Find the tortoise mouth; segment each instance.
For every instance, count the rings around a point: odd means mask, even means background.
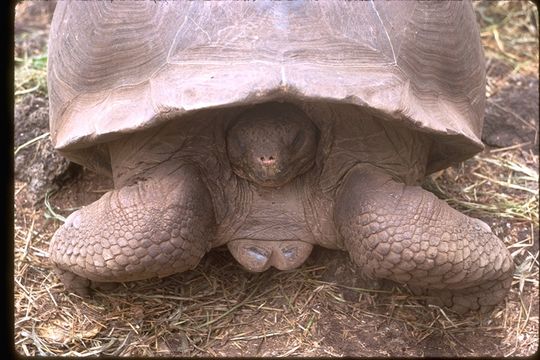
[[[261,186],[277,188],[285,185],[294,179],[298,174],[291,173],[290,169],[285,169],[287,166],[277,162],[268,166],[257,164],[251,164],[235,171],[237,175]]]
[[[313,249],[313,245],[304,241],[296,239],[290,240],[265,240],[243,239],[236,239],[228,242],[227,245],[229,250],[235,259],[245,268],[249,271],[256,272],[261,272],[266,270],[272,266],[280,270],[290,270],[301,266],[308,257]]]

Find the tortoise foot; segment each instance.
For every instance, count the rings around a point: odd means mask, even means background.
[[[109,192],[96,202],[75,212],[69,216],[65,223],[54,235],[50,245],[50,256],[57,273],[68,289],[85,296],[89,295],[90,280],[96,282],[119,282],[166,276],[194,268],[209,248],[215,232],[215,223],[211,199],[205,186],[194,169],[182,167],[173,174],[164,178],[147,180]]]
[[[465,216],[420,187],[406,185],[393,181],[390,176],[370,166],[358,166],[349,172],[337,201],[336,212],[336,222],[345,244],[353,260],[368,277],[383,278],[406,284],[413,287],[426,289],[428,295],[443,305],[461,313],[470,310],[485,310],[501,302],[510,288],[514,266],[512,258],[502,241],[493,234],[487,225],[479,220]]]

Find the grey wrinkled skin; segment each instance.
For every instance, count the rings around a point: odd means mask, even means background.
[[[87,296],[91,283],[126,281],[165,276],[194,268],[210,248],[226,244],[237,261],[250,271],[263,271],[272,266],[285,270],[300,267],[315,245],[348,251],[354,261],[367,276],[405,283],[432,297],[432,302],[446,306],[457,312],[473,310],[488,311],[503,300],[510,286],[514,267],[512,258],[502,242],[480,221],[463,215],[418,186],[426,171],[430,137],[394,124],[390,125],[367,113],[332,104],[313,112],[315,105],[273,102],[249,107],[194,114],[177,121],[126,136],[109,144],[115,188],[96,202],[72,214],[53,237],[49,250],[55,269],[68,289]]]

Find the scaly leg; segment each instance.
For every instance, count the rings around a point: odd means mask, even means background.
[[[514,266],[512,258],[501,240],[494,235],[486,224],[479,220],[466,216],[455,210],[429,192],[417,186],[407,186],[392,180],[390,176],[370,165],[356,165],[346,177],[336,201],[335,218],[338,229],[353,260],[369,277],[382,278],[408,284],[412,287],[425,289],[428,295],[435,297],[435,303],[442,304],[461,314],[471,310],[488,311],[504,299],[511,285]]]
[[[50,246],[50,257],[57,273],[67,289],[82,295],[89,295],[90,281],[101,282],[112,282],[138,280],[157,276],[162,277],[194,268],[209,248],[214,235],[216,226],[211,198],[197,171],[191,167],[183,166],[165,177],[148,179],[107,193],[97,201],[71,214],[65,223],[53,236]]]

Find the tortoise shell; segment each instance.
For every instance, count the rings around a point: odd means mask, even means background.
[[[383,119],[401,124],[432,136],[427,173],[432,172],[473,155],[483,148],[480,138],[485,104],[485,73],[483,53],[473,8],[469,2],[181,2],[59,2],[51,25],[48,76],[50,103],[50,125],[53,144],[63,155],[92,169],[110,172],[110,161],[105,144],[125,134],[145,129],[192,112],[280,100],[327,102],[357,106],[374,112]]]

